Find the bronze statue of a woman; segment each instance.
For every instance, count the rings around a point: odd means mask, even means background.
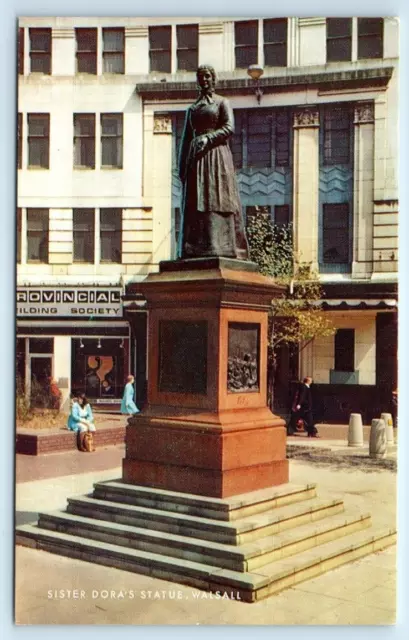
[[[244,232],[238,188],[232,156],[228,142],[234,131],[234,121],[232,109],[225,98],[214,93],[214,87],[216,76],[213,67],[203,64],[197,71],[197,77],[200,93],[198,99],[188,108],[181,142],[179,164],[179,173],[183,186],[181,241],[179,251],[181,259],[210,256],[228,257],[248,260],[248,247]]]

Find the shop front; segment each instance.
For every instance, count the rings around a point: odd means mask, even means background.
[[[114,407],[120,403],[126,378],[133,369],[130,324],[123,317],[122,288],[118,287],[68,287],[62,288],[40,287],[20,287],[17,291],[17,337],[16,360],[17,384],[19,390],[31,398],[33,404],[41,405],[48,392],[49,379],[55,378],[63,396],[63,408],[68,409],[70,396],[74,392],[84,392],[93,405]]]

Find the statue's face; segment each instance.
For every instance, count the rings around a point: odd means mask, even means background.
[[[200,86],[203,91],[207,91],[213,87],[213,80],[212,75],[210,71],[206,69],[202,69],[198,74],[197,78]]]

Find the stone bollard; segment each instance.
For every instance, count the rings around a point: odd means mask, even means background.
[[[369,456],[373,458],[383,458],[386,456],[387,450],[386,432],[385,425],[384,421],[380,419],[373,419],[371,425],[369,447]]]
[[[348,446],[355,447],[361,447],[364,445],[363,434],[363,430],[362,419],[361,414],[357,413],[350,414],[348,434]]]
[[[390,413],[382,413],[381,416],[381,420],[383,420],[385,424],[387,445],[393,445],[394,443],[393,423],[392,416]]]

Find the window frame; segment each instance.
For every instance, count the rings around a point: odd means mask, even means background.
[[[73,264],[95,264],[95,209],[91,208],[73,208]],[[88,239],[89,259],[86,257],[76,258],[76,240],[85,238]],[[91,225],[85,230],[80,230],[76,229],[76,225],[78,225],[79,221],[75,219],[77,215],[79,216],[83,216],[89,214],[91,221]],[[85,243],[85,249],[84,254],[87,254],[87,243]]]
[[[27,113],[27,130],[28,152],[28,156],[27,165],[29,169],[43,169],[48,170],[50,167],[50,113]],[[46,148],[46,164],[35,164],[31,162],[31,155],[33,151],[33,143],[39,140],[46,140],[45,150]],[[41,135],[30,133],[30,126],[31,122],[34,118],[43,119],[46,124],[45,129],[44,127],[45,134]]]
[[[22,261],[22,208],[17,206],[16,215],[16,263],[21,265]]]
[[[123,225],[123,208],[104,207],[99,209],[100,227],[100,264],[122,264],[122,247]],[[103,256],[103,243],[104,235],[102,234],[107,234],[107,236],[112,238],[114,233],[119,247],[119,259],[115,259],[109,258]],[[103,229],[104,224],[108,224],[103,222],[103,215],[105,212],[118,213],[114,220],[119,221],[119,225],[115,230],[109,229]]]
[[[269,67],[288,67],[288,18],[272,18],[270,19],[263,19],[263,44],[264,66]],[[285,39],[283,40],[267,41],[265,33],[266,33],[266,28],[268,24],[277,23],[281,23],[285,23]],[[266,62],[267,57],[266,53],[266,49],[271,47],[277,48],[282,47],[285,51],[285,57],[284,55],[285,62],[282,64],[270,64]]]
[[[321,163],[323,166],[346,165],[350,165],[352,161],[353,147],[352,133],[353,131],[353,112],[351,104],[345,104],[338,103],[324,106],[321,112],[320,123],[322,123],[322,158]],[[347,159],[341,160],[341,155],[334,144],[331,135],[335,132],[340,133],[344,132],[344,135],[340,135],[340,139],[348,141],[348,150]],[[348,124],[343,128],[336,126],[339,122],[339,117],[336,113],[341,111],[344,113]]]
[[[189,72],[196,71],[198,67],[199,53],[199,25],[195,23],[190,24],[176,25],[176,61],[177,71],[185,72]],[[182,46],[179,45],[179,32],[184,29],[191,29],[194,28],[196,32],[196,47]],[[179,52],[193,52],[195,56],[195,60],[191,68],[184,68],[180,66],[179,57]]]
[[[75,28],[76,50],[76,75],[97,75],[98,69],[98,31],[96,27],[81,27],[79,28]],[[93,32],[95,39],[95,48],[79,49],[79,34],[85,34],[85,32]],[[79,67],[79,61],[83,59],[92,59],[93,61],[94,71],[80,71],[78,67]]]
[[[27,216],[27,264],[49,264],[49,209],[45,208],[27,208],[26,214]],[[38,238],[42,232],[44,235],[43,241],[46,248],[44,252],[44,259],[41,259],[41,252],[39,249],[40,259],[30,259],[29,254],[30,240],[30,234],[34,234],[31,237]],[[46,224],[40,231],[36,230],[30,230],[30,214],[34,216],[34,211],[36,216],[41,212],[43,220],[46,220]]]
[[[77,170],[95,170],[96,164],[96,113],[73,113],[73,168]],[[76,164],[77,143],[79,146],[79,155],[82,156],[82,148],[81,141],[83,140],[88,140],[93,141],[93,162],[90,164]],[[82,118],[85,120],[93,121],[93,135],[86,133],[76,132],[76,122]]]
[[[352,60],[352,23],[353,19],[346,17],[338,18],[333,17],[329,18],[326,18],[326,59],[327,63],[333,62],[337,62],[350,61]],[[349,34],[347,33],[339,35],[329,35],[329,30],[330,22],[335,20],[342,20],[349,21]],[[332,57],[333,54],[329,55],[329,45],[335,41],[343,41],[347,42],[348,56],[346,57]]]
[[[17,169],[22,169],[22,161],[23,141],[23,116],[22,112],[18,112],[17,117]]]
[[[123,130],[123,112],[117,113],[100,113],[100,125],[101,147],[101,163],[100,165],[102,169],[123,169],[123,141],[124,137]],[[119,152],[117,147],[116,151],[120,158],[117,164],[104,164],[104,142],[107,140],[111,140],[116,138],[117,146],[119,143]],[[113,117],[117,117],[120,124],[120,133],[112,134],[104,133],[103,124],[104,117],[105,118]]]
[[[252,64],[258,64],[259,60],[259,52],[258,54],[260,36],[259,31],[259,23],[257,19],[255,20],[250,20],[234,21],[234,45],[235,65],[235,69],[246,69]],[[239,25],[243,26],[246,24],[248,25],[253,24],[256,28],[256,42],[251,44],[247,43],[237,43],[237,26]],[[245,64],[238,64],[238,57],[237,55],[239,51],[244,51],[250,49],[254,49],[255,47],[256,53],[255,59],[253,62],[249,62]]]
[[[102,27],[102,70],[103,74],[124,75],[125,73],[125,27]],[[110,50],[105,49],[105,44],[104,35],[108,32],[114,32],[122,34],[122,42],[123,44],[122,49],[116,49]],[[105,69],[105,65],[109,58],[116,56],[121,56],[122,64],[122,69],[119,71],[111,71]]]
[[[25,36],[24,29],[23,27],[19,27],[17,37],[17,67],[18,75],[24,75],[24,64],[25,44],[24,40]]]
[[[384,55],[384,17],[357,17],[357,60],[374,59],[383,59]],[[380,36],[380,55],[362,55],[360,52],[360,48],[362,48],[362,43],[364,38],[373,38],[374,40]],[[366,32],[360,33],[360,28],[364,20],[379,20],[381,29],[380,30],[380,35],[376,33]]]
[[[52,28],[29,28],[30,53],[30,74],[34,73],[35,74],[52,75]],[[49,38],[48,49],[33,49],[32,42],[32,34],[33,36],[35,31],[38,36],[41,31],[44,35],[46,33]],[[48,71],[33,71],[32,67],[33,65],[33,60],[36,56],[40,58],[48,58]]]
[[[169,25],[157,25],[155,26],[149,26],[148,29],[149,53],[149,73],[172,73],[172,27]],[[170,36],[169,43],[168,47],[152,47],[152,39],[151,37],[154,32],[165,31],[163,30],[167,29]],[[154,68],[152,62],[152,54],[158,53],[166,53],[168,56],[168,64],[167,66],[168,70],[165,70]]]

